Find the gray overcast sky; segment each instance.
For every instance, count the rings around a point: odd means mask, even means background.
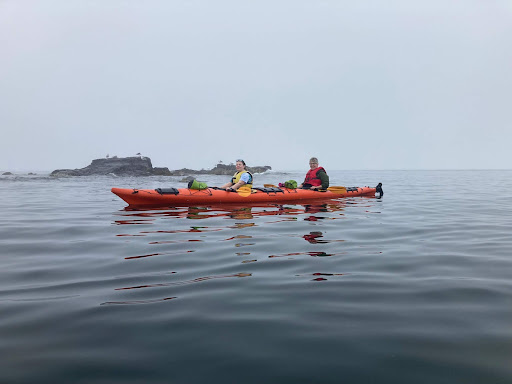
[[[307,169],[309,156],[317,156],[325,169],[463,169],[512,168],[512,2],[508,0],[348,0],[231,0],[46,0],[0,0],[0,170],[51,170],[59,168],[80,168],[105,155],[129,156],[139,152],[152,158],[154,166],[210,168],[219,160],[230,162],[242,156],[249,165],[269,165],[278,170]]]

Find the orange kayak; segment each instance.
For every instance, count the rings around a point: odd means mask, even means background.
[[[234,204],[247,205],[263,203],[297,203],[337,199],[345,197],[362,196],[374,197],[380,186],[374,187],[358,187],[329,191],[317,191],[302,189],[274,188],[254,188],[246,194],[241,191],[229,192],[221,189],[211,188],[200,190],[170,188],[144,189],[134,189],[112,188],[112,192],[122,199],[132,207],[163,207],[170,206],[179,207],[184,206]]]

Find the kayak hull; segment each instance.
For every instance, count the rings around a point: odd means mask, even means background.
[[[349,188],[345,191],[340,193],[328,191],[318,191],[299,189],[292,189],[282,188],[277,191],[267,191],[253,188],[252,193],[248,194],[241,193],[209,188],[203,190],[179,189],[173,189],[175,193],[162,193],[162,190],[148,189],[136,189],[114,188],[110,191],[118,196],[132,207],[162,207],[171,206],[175,207],[232,204],[246,205],[276,203],[298,203],[318,201],[325,201],[347,197],[360,196],[366,196],[371,197],[375,196],[376,188],[372,187],[360,187],[356,188]]]

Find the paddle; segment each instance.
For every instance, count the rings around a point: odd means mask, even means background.
[[[236,192],[240,195],[238,196],[245,197],[250,196],[252,192],[252,190],[250,187],[246,186],[241,186],[241,187],[236,190]]]
[[[252,192],[252,190],[250,187],[246,186],[242,186],[237,189],[231,192],[237,192],[239,196],[244,197],[250,196]]]
[[[342,194],[347,193],[346,187],[340,186],[331,186],[333,187],[328,187],[327,190],[333,193],[335,193]]]

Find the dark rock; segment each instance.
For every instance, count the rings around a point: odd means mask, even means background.
[[[178,170],[170,171],[170,176],[182,176],[194,174],[201,174],[224,175],[233,175],[236,171],[236,165],[232,164],[227,165],[218,163],[213,169],[209,170],[202,169],[200,170],[193,170],[185,168]],[[256,166],[252,167],[247,167],[247,170],[253,173],[262,173],[268,170],[273,169],[269,166]]]
[[[119,158],[115,156],[112,158],[96,159],[87,167],[79,169],[59,169],[54,171],[49,175],[58,177],[63,176],[80,176],[103,175],[108,175],[113,174],[117,176],[141,176],[164,175],[172,175],[168,168],[153,168],[150,158],[146,157],[133,157]]]
[[[1,175],[13,175],[13,173],[9,172],[5,172]]]
[[[29,172],[28,175],[38,175],[35,173]]]
[[[184,176],[192,174],[197,174],[206,173],[206,171],[203,172],[185,168],[183,168],[183,169],[171,171],[171,176]]]
[[[153,170],[153,175],[164,176],[171,176],[171,174],[170,170],[166,167],[154,167]]]

